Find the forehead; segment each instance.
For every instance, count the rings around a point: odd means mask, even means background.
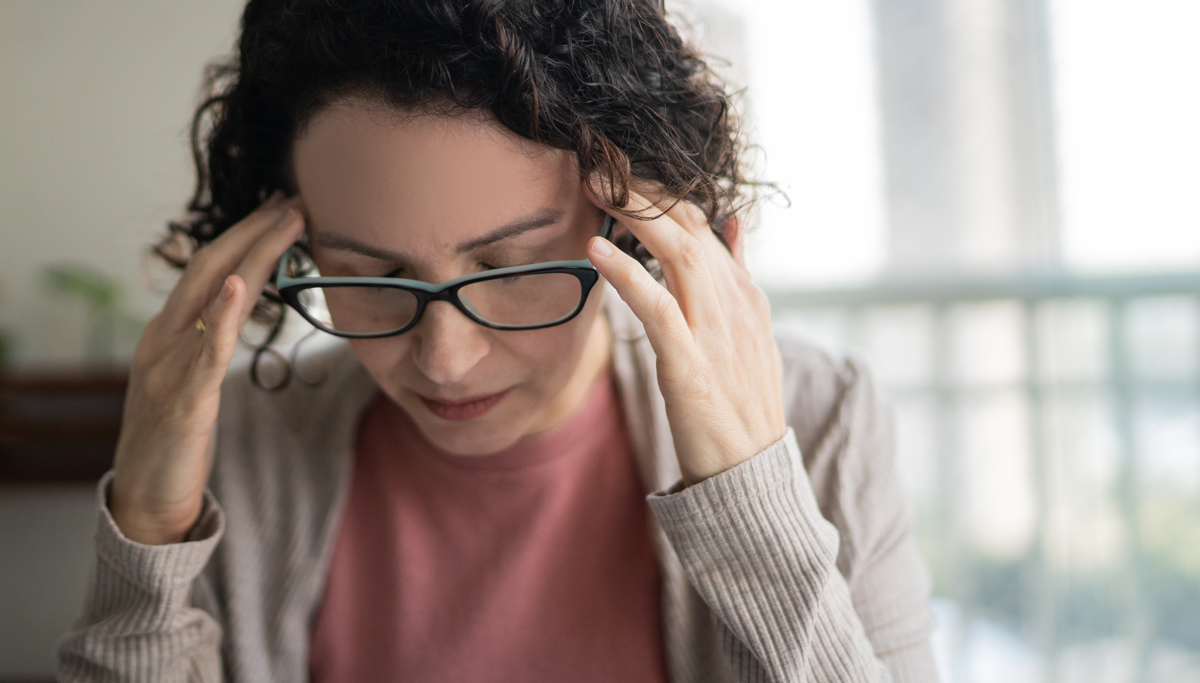
[[[412,114],[365,102],[342,102],[319,112],[293,144],[293,162],[297,181],[312,223],[322,229],[330,229],[379,243],[393,243],[401,236],[409,248],[438,248],[450,243],[456,244],[534,211],[553,207],[567,211],[581,196],[573,156],[516,136],[489,117],[473,112],[456,115]]]

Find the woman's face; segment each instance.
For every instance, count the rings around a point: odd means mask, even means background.
[[[573,156],[517,137],[487,117],[471,113],[456,116],[404,114],[367,101],[344,101],[319,112],[293,144],[294,169],[305,210],[314,260],[323,276],[400,277],[434,283],[493,268],[584,258],[587,239],[599,233],[604,214],[584,195]],[[350,341],[354,351],[382,390],[408,413],[428,439],[445,450],[464,455],[493,453],[561,422],[577,407],[607,363],[609,339],[603,316],[598,315],[604,282],[599,282],[581,313],[567,324],[539,330],[498,331],[476,324],[448,302],[432,302],[415,328],[396,337]]]

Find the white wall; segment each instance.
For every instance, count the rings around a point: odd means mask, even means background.
[[[72,262],[86,264],[123,279],[132,306],[148,318],[162,300],[142,283],[141,268],[146,248],[160,233],[166,220],[179,214],[193,184],[185,135],[205,63],[230,49],[242,0],[88,2],[84,0],[5,0],[0,3],[0,327],[17,336],[16,359],[20,365],[77,364],[83,357],[84,311],[44,291],[40,268],[49,263]],[[90,487],[0,487],[0,679],[54,675],[55,642],[79,612],[91,561],[94,495]]]
[[[208,0],[183,3],[142,0],[97,3],[80,0],[6,0],[0,4],[0,326],[16,336],[15,360],[22,366],[77,362],[82,358],[85,312],[46,291],[39,271],[48,263],[78,262],[121,277],[133,307],[148,318],[162,299],[146,287],[141,276],[146,247],[161,233],[165,220],[179,215],[192,184],[186,132],[205,64],[231,47],[242,0]]]

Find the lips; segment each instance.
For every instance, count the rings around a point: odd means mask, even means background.
[[[420,396],[423,403],[436,416],[446,420],[455,421],[465,421],[479,418],[488,412],[507,396],[510,390],[506,390],[495,394],[467,398],[459,401],[443,401]]]

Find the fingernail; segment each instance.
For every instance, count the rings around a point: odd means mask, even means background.
[[[602,256],[606,257],[613,254],[613,246],[609,241],[601,237],[596,237],[592,246],[593,251]]]
[[[228,301],[232,296],[234,292],[234,288],[228,279],[226,279],[219,295],[220,301]]]
[[[291,226],[298,216],[298,212],[293,208],[289,207],[280,217],[277,222],[276,227],[280,229],[283,229]]]

